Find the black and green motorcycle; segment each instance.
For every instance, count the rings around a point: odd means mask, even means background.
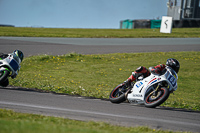
[[[20,65],[21,61],[20,61],[19,57],[12,53],[13,54],[7,54],[9,55],[5,58],[4,59],[0,58],[0,86],[1,86],[5,87],[9,85],[9,82],[8,77],[15,78],[18,74],[19,68],[20,70]]]

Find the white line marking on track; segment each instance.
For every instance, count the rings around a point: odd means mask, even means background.
[[[98,112],[82,110],[78,110],[72,109],[62,108],[47,106],[38,105],[34,105],[22,103],[8,102],[4,101],[0,101],[0,104],[16,106],[30,107],[34,108],[45,109],[61,111],[73,112],[89,114],[97,115],[108,116],[123,118],[132,119],[145,120],[161,122],[169,123],[173,124],[177,124],[191,126],[196,126],[200,127],[200,124],[194,123],[185,122],[179,121],[166,120],[153,118],[137,116],[133,116],[113,114]]]

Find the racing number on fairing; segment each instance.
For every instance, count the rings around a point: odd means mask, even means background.
[[[136,83],[136,87],[139,88],[144,84],[141,82],[140,81],[137,85]],[[140,94],[141,92],[143,88],[143,86],[139,92]]]
[[[172,85],[174,87],[176,84],[176,80],[174,76],[172,75],[170,75],[168,79]]]
[[[140,83],[136,84],[137,89],[138,88],[144,84],[142,82],[138,82]]]

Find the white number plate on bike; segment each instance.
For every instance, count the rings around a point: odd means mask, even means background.
[[[169,75],[168,79],[172,86],[175,87],[176,83],[176,80],[174,76],[173,75]]]

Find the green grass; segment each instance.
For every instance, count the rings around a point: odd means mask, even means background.
[[[10,110],[0,109],[0,132],[3,133],[114,133],[112,132],[119,133],[148,133],[174,133],[171,131],[167,131],[151,129],[147,127],[128,127],[116,126],[112,125],[102,122],[91,122],[93,121],[85,122],[75,120],[71,120],[62,118],[45,116],[40,115],[28,114],[17,113]]]
[[[160,33],[160,29],[75,29],[55,28],[33,28],[13,27],[0,27],[0,36],[5,36],[24,37],[59,37],[78,38],[158,38],[156,37],[163,38],[170,38],[168,37],[177,38],[187,38],[192,37],[192,38],[196,37],[200,38],[200,28],[176,28],[172,29],[172,33],[168,34]]]
[[[126,80],[136,68],[142,65],[146,67],[154,66],[158,64],[165,63],[167,59],[172,57],[178,59],[181,65],[179,73],[178,85],[178,89],[169,98],[162,106],[191,109],[194,110],[200,110],[200,88],[199,90],[200,83],[200,79],[199,75],[200,71],[200,52],[157,52],[153,53],[117,53],[113,54],[91,55],[69,54],[61,56],[44,55],[36,56],[25,58],[21,65],[22,65],[21,69],[17,78],[13,80],[10,80],[10,84],[14,86],[18,86],[32,88],[36,88],[48,91],[53,91],[57,93],[63,93],[73,95],[77,95],[108,99],[110,94],[111,90],[119,84]]]
[[[19,86],[23,87],[36,88],[47,91],[53,91],[57,93],[63,93],[73,95],[78,95],[102,98],[108,98],[110,91],[117,85],[127,79],[131,72],[135,70],[138,66],[142,65],[147,67],[156,65],[161,63],[165,63],[166,59],[172,57],[177,58],[181,64],[178,83],[178,88],[174,95],[170,95],[169,99],[161,106],[164,106],[196,110],[200,110],[200,91],[199,87],[200,85],[199,81],[200,65],[200,52],[162,52],[158,53],[143,53],[117,54],[91,55],[68,54],[61,56],[42,55],[25,58],[21,65],[22,67],[17,78],[13,80],[10,79],[10,84],[14,86]],[[10,132],[15,133],[40,132],[44,133],[46,132],[50,133],[59,132],[81,132],[94,133],[103,132],[107,133],[112,132],[125,132],[162,133],[173,133],[170,131],[165,131],[152,129],[145,127],[136,127],[132,128],[116,126],[101,122],[84,122],[54,117],[50,117],[38,115],[17,113],[9,110],[0,109],[0,132],[5,133]],[[58,37],[81,38],[160,38],[189,38],[200,37],[200,28],[184,28],[172,29],[172,34],[164,34],[160,33],[159,29],[133,29],[129,30],[119,29],[80,29],[30,28],[8,27],[0,27],[0,36],[29,37]]]

